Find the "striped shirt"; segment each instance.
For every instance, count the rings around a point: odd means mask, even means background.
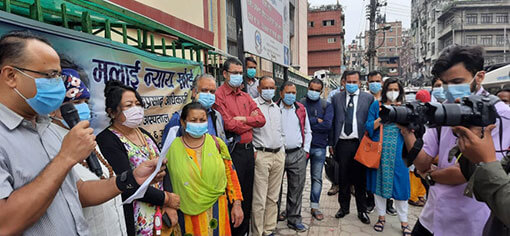
[[[26,120],[2,104],[0,104],[0,199],[6,199],[16,190],[24,186],[34,180],[38,175],[52,160],[57,154],[61,146],[56,129],[56,125],[52,124],[47,116],[42,116],[37,119],[35,128],[31,121]],[[51,204],[46,211],[37,222],[25,230],[24,235],[89,235],[88,226],[84,218],[76,184],[78,179],[74,173],[70,172],[65,179],[56,194]]]

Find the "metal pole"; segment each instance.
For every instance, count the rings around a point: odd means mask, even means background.
[[[507,51],[507,45],[508,41],[507,34],[506,24],[504,27],[504,50],[503,55],[505,64],[507,61],[507,55],[506,57]]]
[[[247,70],[246,69],[244,53],[243,31],[242,26],[242,17],[241,0],[234,0],[234,6],[236,22],[237,34],[237,40],[238,58],[243,64],[243,71]],[[245,80],[244,83],[244,90],[247,91],[247,84]]]

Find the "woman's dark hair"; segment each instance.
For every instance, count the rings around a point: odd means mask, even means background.
[[[185,121],[188,115],[191,110],[202,110],[206,113],[207,113],[207,109],[198,102],[192,102],[190,103],[189,103],[183,107],[180,117],[180,120]]]
[[[383,85],[381,95],[381,101],[383,104],[387,102],[388,100],[386,94],[388,90],[388,88],[390,84],[397,83],[399,88],[399,96],[398,96],[396,101],[399,102],[403,103],[405,94],[403,86],[401,82],[398,78],[389,78],[387,79],[386,79]]]
[[[109,109],[112,113],[116,113],[121,101],[123,93],[127,91],[131,91],[135,93],[136,98],[144,108],[144,104],[142,99],[139,93],[133,88],[125,85],[119,81],[115,80],[111,80],[106,83],[106,85],[104,90],[105,102],[105,109],[108,115],[110,116]]]

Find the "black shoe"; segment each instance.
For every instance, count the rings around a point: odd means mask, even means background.
[[[285,221],[287,219],[286,212],[287,211],[285,211],[281,212],[278,216],[277,221]]]
[[[387,200],[387,205],[386,212],[388,215],[395,216],[397,215],[397,211],[394,209],[393,205],[393,201],[391,200]]]
[[[370,224],[370,219],[366,212],[358,212],[358,217],[362,223],[366,224]]]
[[[339,209],[335,215],[335,218],[342,218],[349,214],[349,211],[344,211],[341,209]]]
[[[373,213],[374,211],[374,206],[369,206],[367,207],[366,208],[366,213],[369,214]]]

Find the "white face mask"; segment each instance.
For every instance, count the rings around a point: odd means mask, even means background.
[[[399,95],[399,91],[389,91],[386,93],[386,97],[387,97],[389,101],[394,102],[396,101]]]
[[[126,119],[122,124],[123,125],[130,128],[136,128],[142,123],[144,116],[144,109],[140,106],[135,106],[123,111],[123,113]]]

